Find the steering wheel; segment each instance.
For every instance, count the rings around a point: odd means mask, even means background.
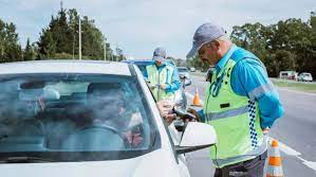
[[[104,130],[112,132],[118,135],[119,135],[118,130],[115,128],[111,126],[103,124],[95,124],[86,126],[80,128],[75,131],[76,132],[86,131],[88,128],[88,130],[91,129],[104,129]]]

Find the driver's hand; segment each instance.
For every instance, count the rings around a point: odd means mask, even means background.
[[[201,118],[199,114],[195,109],[189,108],[188,107],[187,112],[188,112],[192,114],[196,117],[196,120],[194,121],[201,121]]]
[[[172,123],[176,118],[176,114],[167,114],[164,118],[168,125]]]
[[[157,101],[157,106],[161,116],[168,122],[166,123],[171,123],[176,117],[176,115],[172,113],[173,108],[175,105],[172,101],[168,100],[162,100],[158,102]]]
[[[141,133],[134,133],[131,131],[126,131],[128,132],[124,132],[123,134],[127,140],[132,146],[136,146],[140,144],[143,140],[143,139],[140,134]]]

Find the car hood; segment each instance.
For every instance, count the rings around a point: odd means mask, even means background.
[[[136,158],[123,160],[109,161],[102,161],[94,162],[96,161],[84,162],[71,162],[49,163],[20,163],[0,164],[0,170],[2,176],[11,177],[22,177],[26,176],[39,177],[45,176],[46,177],[101,177],[107,176],[116,177],[161,177],[161,176],[168,177],[178,177],[180,176],[178,167],[173,155],[170,151],[165,151],[160,149],[145,155]]]

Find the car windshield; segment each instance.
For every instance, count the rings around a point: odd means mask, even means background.
[[[54,159],[54,161],[79,161],[124,159],[139,156],[150,151],[154,148],[156,135],[157,131],[151,117],[151,114],[147,105],[140,87],[134,77],[107,75],[75,74],[25,74],[21,75],[6,75],[0,77],[0,86],[2,90],[0,94],[0,157],[22,155],[28,155],[37,157]]]
[[[312,75],[310,73],[307,73],[303,74],[303,76],[310,77]]]

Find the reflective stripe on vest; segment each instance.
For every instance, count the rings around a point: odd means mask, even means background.
[[[230,80],[233,69],[236,63],[233,59],[229,59],[226,64],[218,74],[219,75],[214,74],[212,80],[212,84],[209,84],[208,86],[204,108],[204,114],[207,122],[214,127],[217,134],[218,140],[216,147],[211,147],[211,156],[215,166],[219,168],[232,164],[251,159],[263,153],[266,149],[266,145],[263,140],[263,136],[260,123],[258,103],[254,101],[255,96],[261,93],[261,88],[254,92],[251,100],[248,97],[235,94],[231,87],[231,80]],[[209,88],[212,86],[220,86],[217,88]],[[217,93],[213,95],[212,90]]]
[[[249,160],[255,158],[259,155],[263,154],[267,149],[266,143],[262,143],[259,147],[247,153],[247,154],[234,157],[232,157],[224,159],[218,159],[212,160],[213,162],[216,166],[220,166],[224,164],[225,164],[225,166],[233,164],[237,162],[239,162]],[[264,142],[266,141],[265,139]]]
[[[247,113],[248,113],[248,106],[244,106],[244,107],[237,108],[221,112],[217,113],[208,113],[205,115],[207,119],[207,120],[211,121],[209,120],[214,120],[224,118],[236,116],[241,115]]]

